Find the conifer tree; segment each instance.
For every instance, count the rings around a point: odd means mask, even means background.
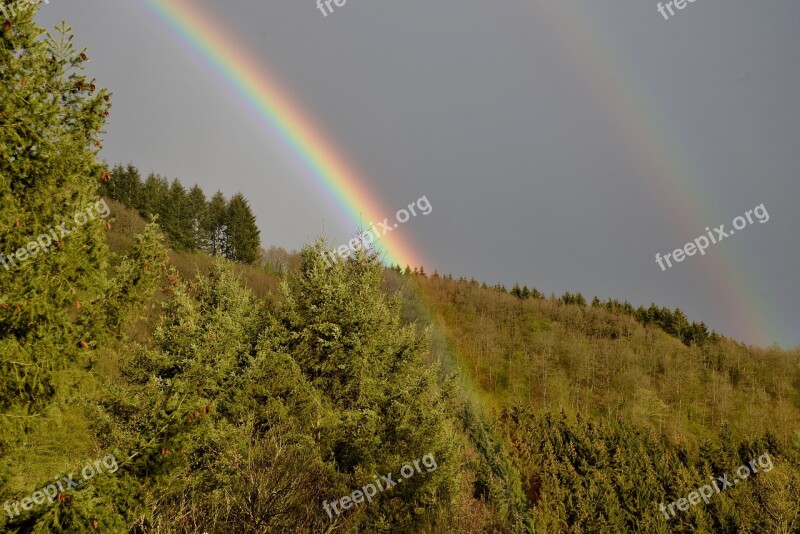
[[[205,232],[208,236],[207,252],[213,256],[227,256],[227,225],[226,221],[227,203],[226,199],[221,191],[217,191],[212,197],[208,204],[204,226]]]
[[[169,184],[166,178],[154,173],[150,173],[142,186],[137,208],[144,217],[148,219],[152,216],[157,216],[161,219],[167,210],[166,202],[169,191]]]
[[[424,365],[423,356],[429,344],[429,334],[419,338],[414,325],[400,325],[400,294],[389,298],[381,291],[384,269],[375,251],[360,250],[345,260],[328,267],[320,255],[326,244],[319,240],[314,246],[303,249],[301,270],[297,277],[280,287],[287,304],[267,334],[278,340],[271,349],[277,353],[290,355],[314,387],[323,392],[338,412],[339,424],[324,441],[340,472],[353,474],[352,485],[380,473],[395,471],[411,459],[432,453],[440,467],[434,472],[410,479],[364,510],[366,525],[381,525],[380,517],[391,517],[397,529],[411,528],[421,510],[408,509],[403,502],[427,503],[432,507],[447,504],[454,494],[452,424],[446,413],[447,403],[437,384],[438,369]]]
[[[120,165],[116,165],[104,178],[103,185],[105,194],[112,199],[121,202],[127,206],[138,209],[140,190],[142,186],[140,173],[133,164],[129,164],[124,168]]]
[[[179,179],[175,179],[171,184],[167,195],[164,201],[164,206],[159,221],[177,249],[190,249],[193,241],[192,216],[188,209],[187,198],[187,193]]]
[[[227,206],[225,217],[227,232],[227,240],[228,258],[234,261],[244,263],[252,263],[258,259],[258,252],[260,245],[260,232],[257,226],[255,217],[252,212],[247,201],[241,193],[237,193],[230,200]]]
[[[521,298],[522,296],[522,291],[518,283],[515,283],[513,287],[512,286],[511,294],[517,298]]]
[[[71,29],[63,23],[54,34],[44,34],[34,21],[35,7],[17,8],[0,28],[0,118],[0,299],[0,502],[12,497],[12,482],[25,473],[41,471],[34,458],[45,449],[59,445],[48,441],[51,432],[82,382],[91,380],[92,355],[110,341],[102,308],[106,291],[111,284],[107,277],[108,258],[105,240],[107,206],[97,195],[106,170],[96,159],[105,118],[109,114],[108,92],[83,74],[83,64],[89,60],[88,51],[73,48]],[[13,521],[28,521],[23,527],[19,522],[9,529],[30,531],[61,530],[64,524],[52,515],[40,525],[26,513]],[[80,497],[96,491],[89,485],[72,495],[76,502],[86,502]],[[0,530],[6,531],[7,515],[0,516]],[[95,509],[107,505],[108,501],[95,500]],[[69,521],[71,507],[59,515]],[[108,520],[104,526],[125,527]]]
[[[189,218],[191,225],[191,239],[188,247],[193,250],[198,250],[203,249],[207,246],[208,238],[207,228],[205,224],[205,219],[207,215],[207,201],[203,191],[198,185],[194,185],[190,190],[187,196],[186,203]]]
[[[62,24],[56,36],[42,40],[33,19],[34,9],[18,10],[0,30],[0,78],[0,115],[4,124],[0,134],[0,310],[0,407],[4,430],[0,443],[6,444],[21,436],[16,432],[27,426],[28,418],[40,414],[58,389],[53,373],[81,360],[98,344],[100,335],[92,325],[83,323],[81,317],[105,288],[106,251],[103,237],[104,223],[95,209],[103,168],[95,159],[99,138],[109,106],[105,89],[98,89],[82,72],[87,52],[74,50],[69,28]],[[20,424],[7,427],[11,414]],[[75,314],[78,302],[88,304]],[[66,232],[57,228],[64,221]]]

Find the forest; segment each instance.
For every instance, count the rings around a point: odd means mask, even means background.
[[[0,54],[0,253],[9,254],[101,198],[108,200],[112,216],[88,221],[46,254],[34,256],[13,271],[0,270],[0,532],[532,532],[800,532],[800,351],[748,346],[687,319],[681,310],[594,298],[589,304],[581,293],[548,296],[527,286],[504,287],[425,271],[423,266],[385,266],[379,250],[361,250],[342,261],[327,264],[319,252],[330,246],[322,236],[295,253],[261,246],[280,235],[261,236],[248,201],[240,193],[228,199],[153,173],[143,180],[134,164],[110,166],[98,159],[113,95],[83,73],[88,51],[75,47],[69,27],[44,38],[31,13],[21,13],[2,27]],[[668,517],[660,508],[766,454],[771,462],[733,486]],[[435,458],[436,469],[422,469],[358,505],[331,515],[323,506],[423,458]]]

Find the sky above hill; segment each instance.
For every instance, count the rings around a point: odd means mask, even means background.
[[[799,223],[800,174],[800,3],[793,1],[698,0],[666,19],[651,0],[535,0],[348,1],[324,15],[313,1],[191,0],[191,8],[204,12],[284,88],[388,210],[384,217],[426,195],[433,209],[396,228],[427,272],[439,271],[508,285],[519,282],[549,294],[567,291],[682,309],[692,319],[750,344],[800,345]],[[324,232],[335,246],[350,239],[356,224],[234,86],[145,3],[135,1],[53,0],[40,8],[37,20],[48,29],[65,19],[76,32],[76,43],[89,48],[87,71],[115,94],[102,157],[111,164],[133,162],[145,174],[151,171],[214,191],[245,194],[258,218],[263,244],[296,249]],[[697,240],[722,225],[729,235],[738,216],[736,233],[662,270],[656,259]]]

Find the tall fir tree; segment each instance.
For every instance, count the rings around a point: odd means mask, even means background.
[[[104,175],[103,180],[103,190],[105,195],[130,207],[136,208],[138,204],[140,194],[140,190],[142,186],[141,177],[137,168],[129,163],[125,168],[120,165],[116,165],[110,172]]]
[[[258,259],[260,244],[260,232],[257,226],[255,217],[247,201],[241,193],[237,193],[229,201],[226,212],[228,254],[228,258],[234,261],[244,263],[252,263]]]
[[[154,173],[150,173],[143,184],[139,198],[139,205],[135,206],[147,220],[152,216],[162,216],[167,208],[166,200],[169,193],[169,184],[166,178]]]
[[[191,237],[189,247],[192,250],[198,250],[203,249],[207,246],[208,236],[205,220],[208,209],[208,203],[205,195],[203,191],[198,185],[194,185],[189,191],[186,200],[186,205],[191,226]]]
[[[0,42],[1,61],[0,114],[3,118],[0,142],[0,272],[0,356],[3,384],[0,388],[0,407],[6,416],[14,414],[24,428],[29,418],[41,412],[59,386],[52,380],[56,371],[81,360],[96,344],[99,333],[84,318],[91,305],[74,314],[77,302],[89,303],[101,295],[106,283],[106,251],[103,234],[104,224],[97,211],[98,187],[104,168],[95,160],[108,107],[106,90],[99,89],[82,72],[87,51],[77,52],[72,46],[70,28],[62,25],[57,36],[40,39],[41,31],[33,22],[34,9],[21,10],[4,25]],[[3,432],[3,444],[16,433]],[[63,222],[67,233],[57,227]]]
[[[171,184],[164,205],[163,213],[160,222],[165,231],[170,237],[176,249],[191,249],[193,240],[192,216],[188,208],[186,190],[179,180],[175,179]]]
[[[227,225],[226,221],[227,209],[227,202],[224,195],[221,191],[217,191],[209,201],[204,222],[204,230],[208,236],[208,242],[206,251],[213,256],[227,256]]]

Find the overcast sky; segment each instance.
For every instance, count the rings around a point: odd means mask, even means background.
[[[350,0],[325,18],[312,0],[191,0],[232,33],[294,96],[308,115],[359,169],[384,206],[397,210],[425,194],[433,207],[431,214],[413,219],[397,230],[425,261],[424,268],[509,285],[518,282],[559,294],[568,291],[683,309],[690,318],[751,344],[792,346],[800,343],[799,223],[800,103],[800,4],[795,0],[698,0],[665,21],[652,0],[449,0],[423,1]],[[153,170],[188,185],[199,183],[206,192],[244,193],[256,213],[264,244],[296,249],[323,231],[338,245],[353,233],[352,224],[275,137],[267,134],[254,112],[219,76],[133,0],[52,0],[40,9],[38,21],[49,29],[63,19],[74,28],[77,44],[89,47],[88,73],[115,93],[103,156],[109,163],[132,162],[145,174]],[[654,260],[705,233],[763,203],[770,217],[767,223],[755,223],[663,272]]]

